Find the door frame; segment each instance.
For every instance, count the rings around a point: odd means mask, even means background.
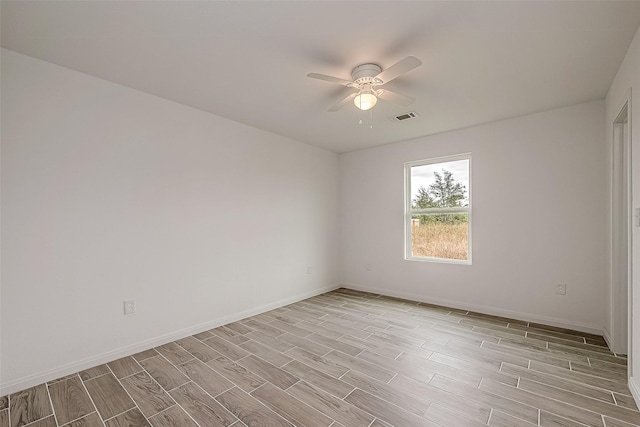
[[[631,94],[629,90],[625,95],[612,122],[611,173],[611,261],[610,314],[611,336],[609,336],[611,350],[617,353],[630,355],[632,348],[631,342],[632,338],[633,312],[632,243],[633,226],[640,221],[640,217],[634,217],[632,208],[631,137]],[[631,377],[631,365],[627,375]],[[624,262],[620,262],[620,257],[624,257]],[[621,244],[626,247],[616,248]],[[626,300],[619,296],[626,295]]]

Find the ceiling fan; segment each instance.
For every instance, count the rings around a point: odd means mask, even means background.
[[[414,98],[380,87],[398,77],[422,65],[422,62],[414,56],[409,56],[384,70],[379,65],[371,63],[361,64],[354,68],[351,74],[353,81],[317,73],[310,73],[306,76],[308,77],[342,85],[355,90],[348,95],[328,110],[330,112],[335,112],[340,110],[352,99],[356,107],[362,110],[369,110],[375,106],[378,98],[395,103],[400,105],[407,106],[414,102]]]

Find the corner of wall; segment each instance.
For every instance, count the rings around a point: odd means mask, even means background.
[[[640,388],[637,383],[633,377],[629,377],[628,384],[629,389],[636,403],[640,408]]]

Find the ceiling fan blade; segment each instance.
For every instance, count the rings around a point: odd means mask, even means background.
[[[384,70],[375,77],[379,79],[385,84],[393,80],[401,75],[418,67],[423,64],[420,60],[413,56],[408,56],[395,64]]]
[[[336,112],[340,110],[352,100],[354,99],[357,94],[357,92],[353,92],[348,95],[328,110],[328,112]]]
[[[307,78],[308,77],[333,83],[346,86],[348,84],[352,83],[352,81],[347,80],[322,74],[316,73],[311,73],[307,74]]]
[[[414,98],[385,89],[383,91],[379,96],[381,99],[397,104],[404,106],[408,106],[412,104],[415,100]]]

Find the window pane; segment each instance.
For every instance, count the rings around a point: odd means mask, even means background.
[[[469,159],[453,161],[436,163],[411,167],[411,207],[415,209],[422,209],[436,207],[444,207],[469,206]]]
[[[411,256],[461,260],[468,260],[468,213],[459,213],[457,214],[445,214],[413,215],[411,222]]]

